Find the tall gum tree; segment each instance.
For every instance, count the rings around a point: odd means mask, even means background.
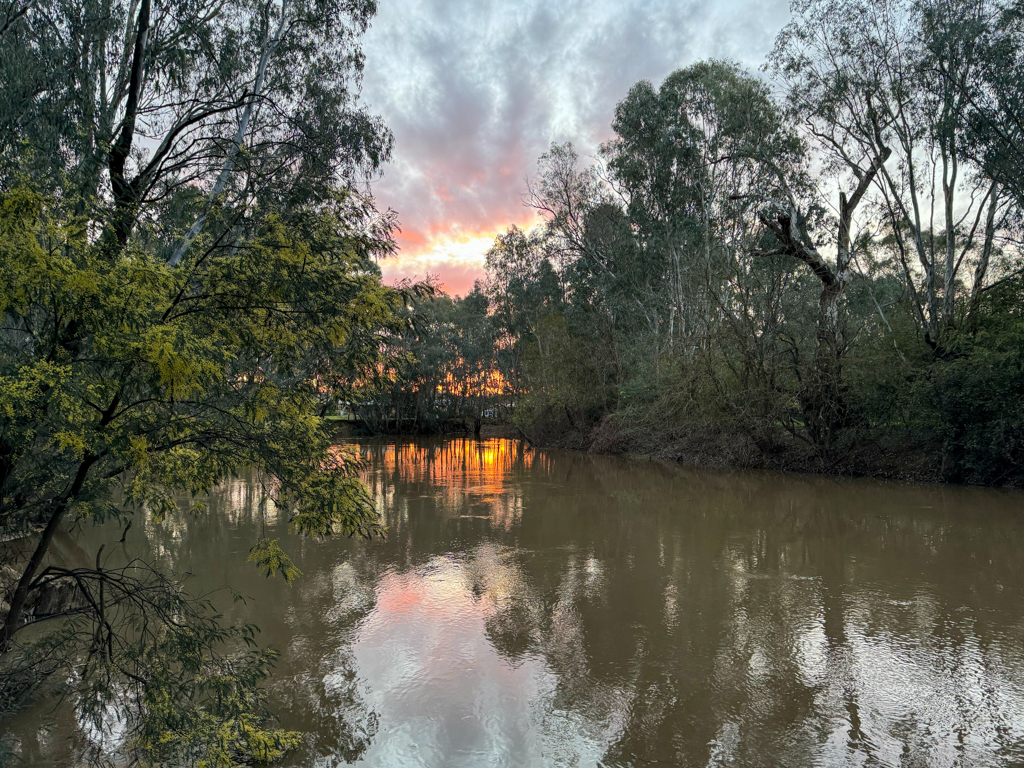
[[[755,400],[760,413],[775,411],[775,376],[785,274],[764,258],[760,215],[766,209],[787,210],[808,198],[803,144],[772,98],[767,84],[729,62],[705,61],[674,72],[657,88],[646,82],[637,83],[617,107],[614,125],[617,136],[603,148],[611,182],[622,198],[640,250],[646,254],[646,263],[662,270],[658,277],[666,287],[668,321],[661,331],[684,357],[704,356],[706,368],[714,369],[712,350],[725,333],[738,340],[743,352],[723,363],[748,394],[747,403],[735,406],[744,413]]]
[[[622,196],[641,248],[660,254],[669,288],[673,336],[704,338],[721,322],[729,302],[722,299],[729,279],[743,269],[741,262],[749,248],[758,208],[779,198],[783,189],[775,169],[782,169],[793,187],[803,148],[774,104],[766,85],[729,62],[705,61],[674,72],[656,89],[646,80],[635,85],[617,107],[613,126],[617,136],[602,149],[612,183]]]
[[[978,45],[979,66],[983,75],[978,82],[968,83],[956,80],[947,68],[939,72],[957,89],[968,104],[973,156],[985,165],[987,172],[1015,197],[1019,208],[1024,208],[1024,94],[1019,84],[1024,80],[1024,8],[1019,1],[996,5],[981,24],[976,24],[967,32],[974,35]]]
[[[2,36],[0,102],[4,107],[0,155],[7,172],[28,169],[44,190],[57,189],[100,220],[109,239],[123,248],[140,223],[161,242],[165,255],[176,265],[199,233],[209,229],[211,215],[229,225],[254,200],[294,204],[319,201],[333,186],[360,178],[389,157],[391,137],[379,119],[362,110],[357,102],[363,58],[357,41],[376,9],[373,2],[294,0],[218,0],[210,4],[183,0],[26,0],[23,11]]]
[[[839,205],[840,231],[835,278],[841,282],[843,270],[856,261],[850,242],[853,208],[862,207],[861,220],[882,231],[871,239],[884,243],[904,276],[922,338],[938,355],[943,355],[958,327],[967,325],[991,274],[993,252],[997,251],[1012,208],[1004,187],[969,155],[968,127],[969,94],[979,88],[982,69],[977,43],[995,8],[991,3],[973,1],[912,3],[905,0],[803,0],[794,4],[794,20],[780,33],[768,66],[785,90],[789,107],[837,184],[855,188]],[[817,269],[827,286],[828,272]]]

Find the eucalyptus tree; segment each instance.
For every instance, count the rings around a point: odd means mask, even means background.
[[[562,300],[562,287],[555,267],[545,249],[544,241],[540,232],[524,232],[514,225],[497,236],[485,259],[487,277],[482,290],[488,298],[496,327],[496,354],[499,367],[514,392],[521,392],[525,384],[522,366],[522,352],[527,345],[538,343],[534,333],[542,317]]]
[[[0,40],[0,155],[6,180],[26,171],[47,191],[57,190],[91,218],[113,248],[123,248],[133,234],[155,239],[172,265],[177,264],[198,235],[208,231],[211,238],[237,236],[223,233],[243,220],[253,201],[288,205],[317,202],[335,185],[358,179],[387,159],[392,139],[380,121],[359,108],[357,98],[363,59],[357,41],[375,11],[375,3],[340,0],[220,0],[208,3],[185,0],[24,0]]]
[[[1003,199],[1000,205],[989,203],[984,225],[982,246],[975,268],[967,311],[967,329],[974,329],[982,294],[1024,273],[1020,248],[1021,220],[1024,203],[1024,90],[1024,9],[1019,2],[988,2],[958,16],[955,23],[943,23],[950,14],[932,13],[928,16],[930,48],[939,51],[968,47],[977,62],[971,78],[965,78],[940,55],[933,55],[930,62],[946,87],[954,91],[966,104],[965,138],[960,150],[991,179],[993,200]],[[1003,262],[990,267],[991,257],[999,252]],[[988,273],[992,279],[988,286],[982,283]]]
[[[494,320],[490,312],[490,302],[479,281],[467,295],[455,301],[454,306],[453,321],[459,329],[455,369],[452,373],[450,390],[462,400],[462,415],[472,421],[475,435],[479,435],[482,428],[482,420],[489,407],[496,405],[507,405],[508,388],[506,380],[500,373],[495,355],[496,330]]]
[[[615,203],[596,166],[580,167],[580,158],[572,144],[552,144],[548,151],[541,155],[537,162],[538,172],[536,177],[527,181],[526,203],[544,217],[549,246],[562,274],[575,261],[583,259],[591,262],[594,271],[613,274],[612,254],[591,237],[588,224],[596,210]]]
[[[660,268],[669,291],[668,337],[706,337],[721,319],[722,310],[730,303],[723,293],[727,280],[736,276],[750,250],[757,227],[757,211],[780,197],[786,181],[794,188],[803,147],[775,107],[766,85],[728,62],[707,61],[673,72],[657,90],[646,80],[637,84],[617,107],[613,126],[617,136],[603,148],[612,183],[625,200],[628,217],[653,268]]]
[[[633,331],[642,327],[650,338],[657,339],[663,315],[665,290],[661,270],[644,262],[646,252],[640,249],[621,201],[604,177],[604,170],[597,165],[582,166],[579,155],[570,143],[552,145],[537,161],[537,177],[528,180],[525,201],[543,217],[544,243],[555,264],[565,300],[573,306],[604,313],[612,334],[619,328]],[[638,337],[632,333],[623,344],[634,345]]]
[[[660,347],[683,353],[686,384],[661,380],[660,389],[715,388],[716,408],[776,424],[784,369],[790,366],[781,353],[786,297],[799,282],[777,256],[778,240],[764,227],[775,220],[766,214],[797,205],[811,217],[819,215],[809,192],[804,145],[764,82],[729,62],[703,61],[673,73],[656,89],[647,82],[638,83],[616,109],[616,137],[603,148],[610,183],[620,196],[643,264],[632,268],[637,274],[653,276],[664,303],[644,309],[664,312]],[[815,413],[822,397],[808,386],[799,394],[807,413]],[[817,425],[817,419],[799,419]]]
[[[861,225],[881,228],[908,289],[923,338],[939,355],[948,347],[947,338],[977,303],[990,277],[991,258],[1013,208],[1005,186],[981,164],[971,160],[969,129],[970,94],[982,92],[983,58],[978,45],[995,5],[977,0],[914,3],[903,0],[860,0],[851,3],[828,0],[811,0],[795,5],[795,19],[781,32],[769,63],[787,91],[790,108],[812,138],[828,174],[852,191],[840,194],[836,281],[846,281],[855,264],[856,208],[861,207]],[[972,272],[966,310],[959,305],[968,271]]]
[[[949,30],[948,34],[973,36],[978,46],[982,75],[981,82],[957,82],[948,69],[939,70],[961,93],[970,106],[969,117],[975,143],[976,160],[985,164],[988,174],[1016,197],[1018,208],[1024,208],[1024,90],[1020,87],[1024,79],[1024,6],[1018,1],[990,5],[988,14],[968,27]]]
[[[647,81],[638,82],[617,106],[612,126],[617,136],[602,149],[614,183],[621,189],[629,219],[636,232],[638,244],[659,284],[665,288],[663,303],[655,303],[657,296],[648,297],[649,311],[660,315],[658,330],[666,345],[674,344],[677,336],[687,333],[683,316],[687,303],[684,293],[690,289],[690,255],[698,249],[699,225],[696,161],[698,139],[694,128],[686,119],[684,95],[679,93],[671,75],[659,90]]]

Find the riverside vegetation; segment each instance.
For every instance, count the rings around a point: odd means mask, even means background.
[[[277,759],[299,742],[265,711],[263,685],[275,655],[254,645],[255,627],[233,626],[218,614],[219,597],[191,595],[184,577],[139,561],[108,569],[103,547],[85,552],[73,535],[84,526],[108,525],[118,547],[140,517],[153,525],[179,506],[203,515],[206,493],[241,470],[255,472],[265,497],[301,536],[373,535],[379,522],[353,456],[332,446],[331,409],[347,402],[376,429],[509,418],[529,440],[740,465],[913,475],[981,483],[1017,483],[1024,477],[1024,276],[1020,248],[1024,169],[1024,7],[1018,2],[798,1],[761,78],[726,62],[702,62],[674,73],[659,87],[639,82],[619,105],[599,162],[586,168],[568,144],[551,147],[525,197],[545,218],[541,228],[499,235],[487,258],[488,278],[465,298],[436,297],[430,285],[383,286],[375,260],[392,252],[394,219],[378,212],[360,184],[391,155],[391,134],[358,104],[361,35],[376,9],[371,1],[11,0],[0,13],[0,413],[0,721],[45,696],[68,696],[82,721],[102,735],[117,712],[119,760],[145,764],[232,765]],[[299,576],[280,540],[259,536],[248,559],[267,575]],[[0,742],[0,760],[16,759],[17,744]]]
[[[254,645],[255,628],[222,621],[216,596],[190,594],[183,577],[143,562],[109,554],[126,540],[132,522],[156,523],[180,505],[202,515],[208,490],[241,471],[258,473],[265,497],[301,536],[370,535],[378,528],[377,510],[357,475],[359,461],[333,446],[324,403],[357,397],[353,389],[388,362],[387,338],[400,333],[414,292],[383,287],[375,258],[393,250],[391,217],[379,214],[357,184],[390,156],[391,134],[357,103],[362,57],[357,43],[375,9],[373,2],[129,0],[38,0],[6,3],[0,19],[0,481],[0,727],[22,707],[50,696],[71,697],[81,722],[102,736],[116,723],[119,753],[109,755],[101,738],[82,761],[223,766],[273,760],[297,744],[300,735],[277,728],[264,707],[263,684],[275,655]],[[299,574],[277,539],[258,537],[248,558],[255,569],[290,580]],[[85,553],[73,533],[98,524],[111,529],[110,544]],[[18,745],[0,739],[0,763],[16,757]]]
[[[543,157],[523,199],[544,221],[528,233],[514,227],[497,237],[487,257],[487,278],[463,299],[438,298],[427,305],[425,332],[409,332],[405,347],[417,361],[404,374],[419,387],[394,387],[377,398],[423,426],[493,410],[536,443],[642,454],[720,466],[764,467],[989,484],[1020,483],[1024,478],[1024,265],[1021,248],[1024,189],[1024,7],[1021,3],[800,0],[776,42],[761,78],[728,62],[706,61],[678,70],[657,87],[641,81],[617,104],[612,138],[590,166],[568,145],[554,145]],[[444,381],[476,382],[476,389],[436,396]],[[500,385],[484,386],[484,371],[497,372]]]

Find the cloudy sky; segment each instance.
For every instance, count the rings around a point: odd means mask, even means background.
[[[387,281],[404,276],[439,275],[449,292],[463,294],[482,273],[483,256],[496,234],[511,224],[530,225],[534,216],[521,202],[526,177],[533,174],[538,156],[553,142],[572,141],[583,156],[593,155],[601,142],[609,138],[614,106],[637,80],[646,79],[658,84],[674,69],[706,57],[728,58],[754,69],[761,65],[779,30],[788,19],[787,0],[416,0],[379,0],[379,12],[363,43],[367,58],[363,97],[370,109],[383,116],[397,139],[393,160],[373,189],[380,206],[398,211],[402,227],[399,255],[381,264]]]

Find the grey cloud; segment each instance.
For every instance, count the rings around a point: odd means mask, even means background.
[[[787,16],[786,0],[707,2],[572,0],[542,2],[530,0],[381,0],[379,14],[365,40],[366,64],[364,97],[370,108],[381,113],[396,136],[395,160],[375,188],[379,201],[398,210],[405,229],[426,234],[459,224],[465,231],[480,231],[525,218],[520,199],[524,180],[551,141],[573,140],[584,154],[595,152],[599,142],[609,137],[613,108],[637,79],[659,81],[676,68],[703,57],[733,58],[750,67],[758,67]]]

